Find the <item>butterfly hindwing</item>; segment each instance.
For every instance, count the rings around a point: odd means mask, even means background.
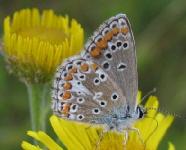
[[[134,112],[136,105],[136,98],[138,87],[137,71],[136,58],[135,45],[133,36],[130,24],[125,14],[119,14],[116,16],[111,18],[103,23],[88,41],[85,47],[85,51],[81,54],[85,59],[89,59],[98,64],[109,76],[117,85],[119,87],[117,88],[122,90],[122,94],[125,95],[127,102],[130,107],[130,112]]]
[[[59,67],[54,80],[53,93],[52,92],[53,102],[53,109],[54,113],[61,117],[66,119],[84,122],[92,122],[96,123],[101,124],[105,123],[105,118],[113,113],[113,108],[116,108],[118,106],[126,106],[126,98],[122,95],[122,91],[117,88],[117,83],[113,82],[109,75],[102,69],[100,65],[90,60],[85,59],[78,56],[70,59],[64,63]]]

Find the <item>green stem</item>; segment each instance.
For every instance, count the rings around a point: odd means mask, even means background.
[[[31,123],[32,130],[35,131],[41,130],[45,131],[46,125],[46,116],[48,112],[46,112],[46,109],[49,102],[49,88],[48,84],[30,84],[26,83],[27,88],[28,92],[29,100],[30,113]]]
[[[30,112],[31,124],[32,130],[36,131],[39,130],[40,126],[40,111],[41,111],[40,109],[41,105],[40,107],[41,99],[41,87],[39,85],[35,84],[26,84],[27,86],[29,101]]]
[[[49,104],[50,104],[50,100],[49,102],[50,97],[49,93],[50,93],[49,89],[49,85],[47,84],[45,84],[43,88],[43,90],[41,102],[41,115],[40,120],[41,128],[44,132],[46,129],[46,121],[48,120],[46,120],[48,112],[50,111],[47,109]]]

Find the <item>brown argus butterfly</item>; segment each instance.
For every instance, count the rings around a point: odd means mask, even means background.
[[[138,83],[136,59],[135,44],[130,24],[125,14],[119,14],[104,22],[87,42],[81,54],[70,58],[63,63],[57,70],[55,77],[52,94],[53,102],[52,108],[54,113],[58,116],[65,119],[94,124],[102,124],[107,126],[107,130],[115,130],[122,133],[124,129],[134,129],[132,126],[133,122],[138,119],[143,118],[145,111],[141,106],[137,106],[136,99],[138,88]]]

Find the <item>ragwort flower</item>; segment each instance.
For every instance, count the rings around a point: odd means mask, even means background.
[[[135,123],[135,127],[139,129],[140,135],[133,131],[129,132],[129,139],[125,145],[127,150],[154,150],[158,149],[159,144],[166,132],[169,127],[173,121],[173,116],[168,115],[166,116],[161,113],[157,112],[153,110],[154,111],[149,111],[148,116],[150,116],[153,118],[145,118]],[[98,127],[94,127],[86,124],[82,124],[61,119],[53,115],[50,119],[50,122],[54,131],[62,143],[66,146],[68,150],[94,150],[97,142],[99,141],[100,135],[102,128]],[[123,135],[113,132],[109,132],[104,135],[103,139],[99,145],[98,150],[123,150]],[[65,148],[59,144],[42,131],[35,132],[33,131],[28,131],[27,134],[42,143],[50,150],[62,150]],[[145,106],[147,108],[158,108],[158,102],[157,97],[151,96],[148,100]],[[23,150],[40,150],[42,149],[38,146],[33,145],[23,140],[22,145]],[[173,144],[169,143],[169,150],[173,150],[175,149]],[[144,143],[139,139],[143,139]]]
[[[14,13],[12,18],[9,16],[4,19],[4,35],[3,39],[4,47],[4,54],[9,67],[9,70],[17,75],[21,79],[33,83],[42,83],[46,82],[50,80],[56,68],[62,61],[65,58],[75,54],[80,51],[83,45],[84,32],[81,26],[75,19],[69,20],[68,16],[62,17],[64,16],[57,15],[51,10],[44,10],[40,15],[38,9],[25,9],[18,11]]]

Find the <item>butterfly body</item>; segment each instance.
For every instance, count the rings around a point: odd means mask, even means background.
[[[58,68],[55,76],[52,94],[53,102],[52,108],[55,114],[62,118],[74,121],[95,124],[105,124],[108,130],[115,130],[120,132],[124,129],[130,128],[135,120],[142,118],[145,112],[142,107],[136,105],[136,99],[138,87],[137,71],[136,58],[135,45],[131,28],[128,20],[125,14],[119,14],[109,19],[103,23],[88,41],[85,46],[80,55],[69,58],[61,65]]]

